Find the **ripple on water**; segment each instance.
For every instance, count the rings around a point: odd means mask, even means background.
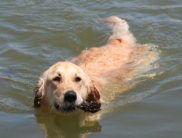
[[[1,98],[0,101],[1,106],[0,104],[1,111],[8,112],[26,112],[30,111],[29,107],[24,105],[24,103],[21,103],[18,99],[14,99],[9,97],[10,98]]]
[[[32,106],[31,101],[33,100],[32,97],[32,91],[30,94],[31,89],[29,85],[28,87],[26,83],[19,82],[11,79],[7,80],[8,79],[3,79],[3,83],[1,83],[3,85],[4,82],[6,85],[7,86],[2,86],[1,89],[2,91],[0,95],[0,107],[1,111],[8,112],[27,112],[32,110]],[[2,78],[0,78],[0,82],[2,81]],[[9,85],[6,84],[8,83]]]

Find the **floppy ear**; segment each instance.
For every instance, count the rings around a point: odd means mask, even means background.
[[[90,88],[90,93],[89,93],[87,101],[90,102],[95,102],[100,104],[100,94],[98,90],[95,86],[93,82],[92,83],[92,84]]]
[[[45,90],[44,86],[45,88],[45,80],[41,77],[38,81],[37,86],[35,88],[34,93],[35,91],[34,103],[34,107],[37,108],[41,106],[41,101],[43,97],[44,93],[44,88]]]

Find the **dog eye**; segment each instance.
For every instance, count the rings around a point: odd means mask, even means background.
[[[60,82],[61,81],[61,77],[59,76],[57,76],[53,78],[53,81]]]
[[[79,77],[75,77],[75,82],[80,82],[81,80],[81,78]]]

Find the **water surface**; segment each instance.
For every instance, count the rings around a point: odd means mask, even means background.
[[[32,138],[51,137],[49,138],[70,137],[79,137],[83,136],[104,138],[107,137],[124,137],[147,138],[151,137],[164,138],[172,138],[170,137],[180,138],[182,134],[182,107],[182,92],[182,14],[182,0],[154,0],[150,1],[138,0],[114,0],[116,1],[96,0],[91,1],[79,0],[62,1],[54,0],[0,0],[0,84],[1,88],[0,93],[0,133],[1,137],[16,138],[27,137]],[[80,118],[76,115],[61,118],[61,116],[44,114],[42,115],[36,115],[32,107],[33,103],[33,90],[39,75],[44,70],[52,64],[61,59],[68,59],[76,55],[82,50],[94,46],[103,45],[109,36],[110,32],[106,25],[103,24],[103,19],[111,15],[116,15],[126,19],[129,23],[133,32],[140,43],[150,43],[158,45],[158,50],[161,51],[158,63],[160,67],[152,71],[157,72],[157,76],[150,78],[144,78],[134,87],[128,90],[126,94],[120,95],[111,103],[107,106],[107,113],[103,113],[101,120],[86,127],[81,127],[78,123]],[[43,130],[39,124],[46,126]]]

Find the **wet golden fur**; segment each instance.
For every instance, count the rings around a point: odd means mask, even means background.
[[[115,16],[111,16],[106,19],[106,21],[112,29],[113,34],[109,38],[106,44],[100,47],[96,47],[88,49],[83,51],[76,57],[69,61],[61,61],[53,65],[43,73],[39,80],[36,91],[35,95],[35,102],[38,102],[42,108],[54,108],[54,102],[58,103],[64,108],[70,105],[64,102],[64,94],[68,91],[72,90],[76,92],[77,98],[75,102],[75,106],[79,105],[88,98],[89,95],[92,95],[93,100],[100,102],[104,101],[104,96],[107,95],[106,90],[109,86],[115,85],[115,84],[133,79],[137,74],[142,72],[142,70],[156,59],[157,55],[155,52],[151,51],[149,47],[145,45],[137,44],[135,38],[131,32],[129,31],[129,27],[126,21]],[[36,99],[41,99],[41,104],[40,101],[36,101]]]

